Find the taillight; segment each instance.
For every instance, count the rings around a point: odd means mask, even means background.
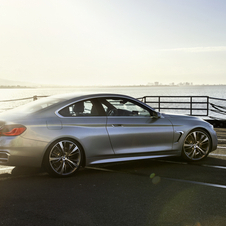
[[[17,125],[13,124],[15,125],[4,125],[4,126],[0,128],[0,136],[17,136],[22,134],[26,129],[26,127],[25,126],[16,124]]]

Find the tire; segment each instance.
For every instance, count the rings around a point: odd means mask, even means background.
[[[185,160],[192,161],[198,161],[203,159],[207,157],[209,153],[211,146],[211,139],[209,135],[206,131],[199,129],[195,129],[188,134],[184,140],[183,146],[182,149],[182,156]]]
[[[61,139],[56,141],[52,144],[51,144],[46,153],[44,159],[44,165],[46,169],[46,170],[51,176],[60,177],[65,177],[73,175],[79,168],[82,162],[82,149],[79,143],[71,139],[65,138],[66,139]]]

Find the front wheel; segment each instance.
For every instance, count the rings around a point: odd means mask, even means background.
[[[47,151],[44,160],[44,164],[48,173],[53,176],[62,177],[64,177],[69,176],[73,174],[79,169],[82,159],[82,150],[79,144],[73,140],[69,139],[62,139],[55,142],[51,145],[50,146]]]
[[[200,129],[196,129],[196,130],[191,131],[186,137],[183,144],[182,156],[187,160],[192,161],[196,161],[206,158],[209,153],[211,146],[211,140],[209,134],[205,131]]]

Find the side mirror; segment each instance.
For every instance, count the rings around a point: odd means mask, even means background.
[[[157,118],[161,118],[161,113],[157,112],[154,111],[153,114],[152,118],[159,119]]]

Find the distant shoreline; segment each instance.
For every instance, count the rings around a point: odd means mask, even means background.
[[[0,89],[19,89],[32,88],[36,88],[38,87],[34,87],[20,86],[0,86]]]
[[[82,88],[105,87],[189,87],[206,86],[226,86],[226,84],[208,84],[186,85],[185,84],[183,85],[178,84],[174,85],[166,84],[167,85],[161,84],[159,85],[106,85],[100,86],[102,85],[90,86],[22,86],[18,85],[14,86],[0,86],[0,89],[30,89],[47,88]]]

